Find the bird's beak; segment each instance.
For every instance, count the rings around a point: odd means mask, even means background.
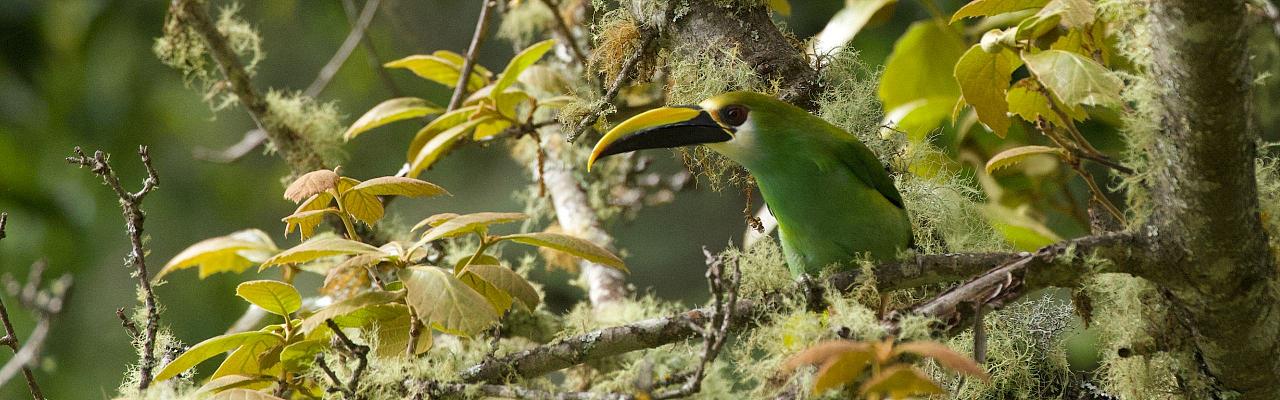
[[[669,148],[699,144],[724,142],[734,138],[730,130],[720,125],[709,113],[697,106],[676,106],[653,109],[635,116],[618,125],[603,136],[594,148],[588,162],[588,172],[596,160],[611,155],[645,149],[660,148]]]

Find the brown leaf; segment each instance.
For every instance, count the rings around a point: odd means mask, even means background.
[[[310,172],[298,178],[288,186],[284,194],[284,198],[297,203],[314,195],[335,188],[339,179],[339,175],[331,170],[322,169]]]
[[[964,374],[980,378],[984,380],[989,380],[988,374],[972,359],[951,349],[940,343],[932,341],[915,341],[897,345],[894,351],[895,355],[900,355],[904,353],[910,353],[932,359],[945,368]]]

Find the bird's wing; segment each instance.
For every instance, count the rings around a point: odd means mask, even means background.
[[[836,155],[859,179],[876,190],[894,205],[901,209],[905,208],[901,196],[888,173],[875,154],[861,142],[853,138],[842,140]]]

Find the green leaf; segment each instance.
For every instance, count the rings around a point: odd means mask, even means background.
[[[435,214],[424,219],[411,228],[411,231],[415,231],[429,226],[432,227],[438,226],[451,219],[458,217],[458,213],[443,213]]]
[[[1109,107],[1119,105],[1121,101],[1120,94],[1123,84],[1113,73],[1093,60],[1074,53],[1058,50],[1046,50],[1032,54],[1024,53],[1022,57],[1028,68],[1039,81],[1045,87],[1067,106],[1086,105]]]
[[[1033,79],[1022,79],[1014,84],[1012,88],[1007,92],[1006,99],[1008,103],[1010,112],[1033,124],[1041,117],[1055,126],[1064,127],[1065,123],[1051,107],[1050,99],[1045,94],[1041,92]]]
[[[1061,237],[1056,234],[1041,222],[1027,215],[1025,209],[1019,210],[1014,210],[995,204],[989,204],[982,209],[984,214],[993,227],[1016,249],[1023,251],[1034,251],[1045,246],[1061,241]]]
[[[434,184],[421,180],[413,178],[393,176],[386,176],[371,179],[354,186],[350,191],[360,191],[371,195],[382,196],[429,197],[449,194],[446,190]]]
[[[313,235],[317,226],[323,222],[324,216],[324,210],[328,209],[333,200],[333,196],[328,193],[317,193],[299,205],[293,214],[282,219],[286,224],[286,228],[285,233],[286,237],[295,229],[299,230],[301,239],[305,240]]]
[[[506,293],[530,310],[535,309],[540,302],[540,297],[532,285],[522,276],[510,268],[494,264],[473,264],[465,267],[465,272],[473,274]]]
[[[303,320],[300,328],[304,334],[308,334],[318,327],[325,324],[327,319],[335,319],[348,314],[369,306],[389,303],[404,298],[405,291],[377,291],[366,292],[332,304],[317,311]]]
[[[236,294],[247,301],[262,308],[266,311],[282,316],[286,316],[300,309],[302,301],[300,294],[293,286],[287,283],[271,280],[256,280],[242,283],[237,286]]]
[[[1040,37],[1056,29],[1061,21],[1061,15],[1057,14],[1038,14],[1021,21],[1015,29],[1013,41],[1029,41]]]
[[[195,345],[166,365],[155,375],[155,382],[163,381],[173,377],[189,369],[210,358],[250,343],[263,342],[278,344],[282,342],[282,338],[274,334],[258,331],[252,331],[218,336],[205,340]]]
[[[229,235],[205,239],[183,250],[171,259],[153,279],[158,280],[170,272],[200,265],[198,276],[202,279],[214,273],[223,272],[242,272],[255,263],[261,263],[280,250],[265,232],[255,229],[248,229],[235,232]]]
[[[510,309],[513,303],[512,296],[472,271],[464,269],[458,276],[458,279],[484,297],[498,315],[502,315],[506,310]]]
[[[491,90],[492,93],[502,93],[509,86],[515,82],[521,72],[541,59],[555,44],[555,39],[551,39],[533,44],[512,58],[496,82]]]
[[[787,16],[791,14],[791,6],[788,0],[768,0],[768,6],[780,15]]]
[[[381,202],[376,195],[361,191],[355,190],[348,190],[342,193],[342,210],[368,225],[372,225],[384,216],[385,210]]]
[[[423,99],[412,97],[402,97],[384,101],[374,107],[363,115],[344,132],[343,136],[345,140],[350,140],[362,133],[374,128],[393,122],[408,119],[421,117],[442,112],[444,110]]]
[[[966,49],[963,38],[952,29],[941,27],[933,21],[921,21],[913,24],[895,45],[893,51],[886,61],[885,69],[880,82],[878,93],[886,109],[893,109],[899,106],[921,98],[942,97],[957,98],[961,92],[952,74],[954,66]]]
[[[488,300],[480,294],[445,270],[436,267],[419,266],[401,269],[398,274],[407,291],[407,302],[422,321],[431,323],[433,327],[447,333],[464,336],[469,336],[488,328],[498,321],[499,316],[489,304]]]
[[[1029,157],[1036,155],[1044,154],[1053,155],[1059,157],[1063,157],[1067,154],[1064,148],[1030,145],[1017,147],[1005,150],[992,157],[987,163],[985,168],[988,174],[1016,164],[1025,160]]]
[[[220,392],[209,398],[209,400],[285,400],[285,399],[266,393],[254,390],[239,388],[230,389]]]
[[[925,373],[910,365],[895,365],[885,369],[878,374],[873,376],[864,383],[859,392],[863,395],[877,394],[886,395],[890,398],[899,399],[905,399],[910,397],[945,393],[942,388],[932,381]]]
[[[211,379],[195,391],[197,395],[215,393],[227,390],[240,388],[241,389],[256,390],[265,388],[276,382],[278,378],[269,376],[228,375],[215,379]]]
[[[1008,114],[1008,104],[1006,100],[1006,92],[1010,85],[1010,78],[1013,71],[1021,65],[1020,61],[1009,52],[988,53],[979,46],[974,44],[960,59],[955,66],[954,75],[959,83],[964,100],[974,107],[980,121],[988,127],[999,137],[1004,138],[1011,124]]]
[[[465,57],[462,55],[452,51],[446,50],[437,50],[432,53],[432,55],[447,60],[460,67],[465,63]],[[485,67],[478,63],[473,63],[473,75],[481,77],[486,84],[493,77],[493,73]],[[469,91],[474,91],[479,89],[469,88]],[[476,85],[476,82],[471,82],[472,87]],[[482,88],[485,84],[480,84]]]
[[[821,55],[829,54],[844,46],[858,34],[880,11],[888,6],[895,4],[898,0],[859,0],[855,1],[847,1],[845,7],[834,14],[821,32],[816,35],[813,42],[813,53]]]
[[[331,189],[335,189],[340,178],[338,174],[331,170],[322,169],[307,173],[299,177],[287,187],[283,197],[297,203],[312,196],[326,191]]]
[[[906,132],[908,139],[911,143],[924,143],[929,139],[929,135],[937,131],[940,126],[950,115],[956,102],[955,98],[941,97],[920,99],[904,104],[888,112],[885,117],[885,125],[894,127],[898,130]]]
[[[490,225],[508,223],[524,220],[529,217],[522,213],[510,213],[483,212],[457,216],[445,221],[425,232],[423,236],[414,246],[419,246],[437,239],[452,237],[473,232],[480,232]]]
[[[478,125],[491,121],[493,117],[488,117],[467,121],[449,128],[428,140],[419,151],[411,160],[408,176],[413,177],[430,167],[441,157],[449,151],[456,142]]]
[[[375,349],[375,355],[384,358],[393,358],[405,356],[408,345],[412,320],[409,307],[403,304],[385,304],[365,308],[358,312],[363,319],[358,326],[369,326],[376,324],[377,345]],[[429,350],[432,346],[432,335],[429,329],[421,329],[415,349],[417,354],[421,354]]]
[[[989,377],[985,370],[972,359],[951,349],[945,345],[932,341],[914,341],[900,344],[894,347],[894,354],[912,353],[924,357],[931,358],[941,366],[956,372],[980,378],[989,381]]]
[[[509,240],[519,243],[548,248],[564,252],[587,260],[596,263],[611,267],[626,272],[627,268],[622,260],[607,250],[588,241],[570,235],[546,232],[507,235],[499,238],[503,240]]]
[[[280,362],[287,371],[301,372],[310,366],[314,361],[314,356],[324,351],[328,348],[328,340],[313,339],[296,342],[288,345],[283,348],[279,356]]]
[[[1046,15],[1060,15],[1059,23],[1064,27],[1070,29],[1081,28],[1095,21],[1095,11],[1092,2],[1088,0],[1052,0],[1041,9],[1037,14],[1041,16]]]
[[[964,18],[996,15],[1010,12],[1043,7],[1050,0],[975,0],[958,9],[949,22],[953,23]]]
[[[511,121],[505,119],[495,118],[487,118],[488,122],[477,125],[474,130],[473,139],[478,141],[492,138],[504,132],[505,130],[513,125]]]
[[[441,57],[437,55],[414,55],[386,63],[384,66],[390,68],[403,68],[408,69],[420,77],[441,84],[450,88],[456,87],[461,72],[462,64],[456,63],[448,57]],[[487,84],[487,78],[477,71],[474,71],[468,81],[468,91],[477,90]]]
[[[277,334],[268,332],[275,338],[269,338],[247,341],[242,345],[234,350],[219,366],[211,376],[210,380],[230,375],[268,375],[279,376],[282,367],[277,363],[271,366],[262,365],[259,360],[262,355],[276,351],[283,345],[283,338]]]
[[[276,265],[293,264],[302,263],[325,257],[381,252],[377,248],[363,243],[335,237],[325,237],[307,241],[274,256],[263,263],[261,269]]]
[[[410,144],[406,157],[411,160],[416,156],[427,143],[441,133],[449,129],[466,122],[479,110],[479,106],[469,106],[467,107],[462,107],[442,115],[433,120],[416,133]]]

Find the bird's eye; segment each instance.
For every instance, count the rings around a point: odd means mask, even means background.
[[[741,105],[730,105],[725,107],[719,112],[721,121],[726,124],[732,126],[738,126],[746,122],[748,115],[748,108]]]

